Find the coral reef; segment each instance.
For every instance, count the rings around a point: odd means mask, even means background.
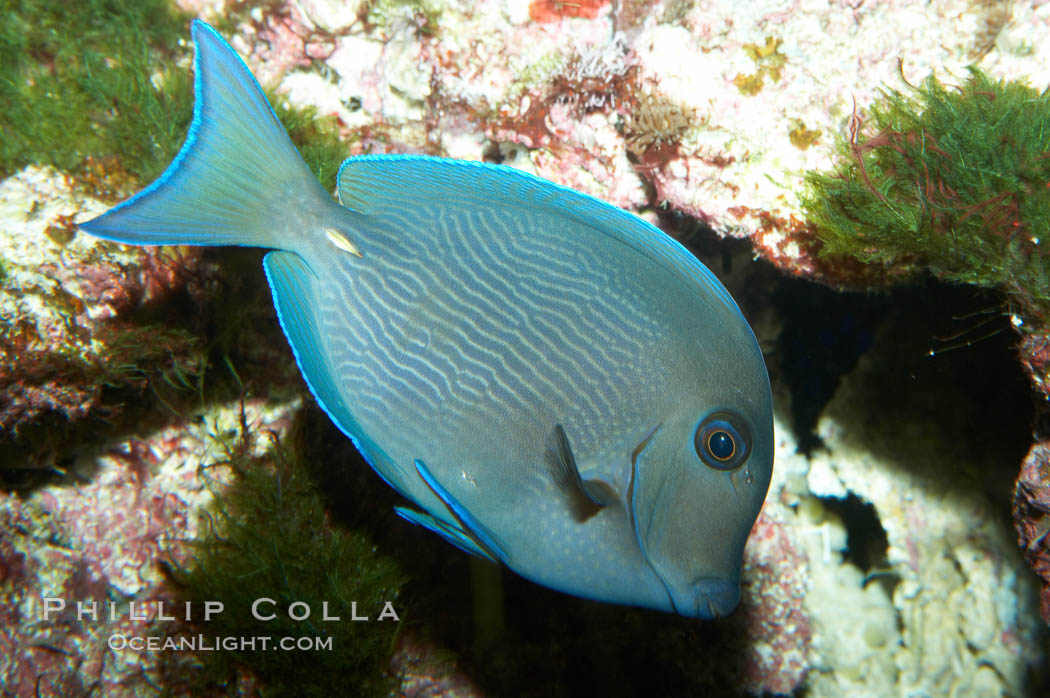
[[[149,436],[128,439],[97,459],[84,459],[76,476],[83,481],[77,488],[59,482],[24,499],[13,493],[0,496],[0,593],[4,601],[0,622],[0,685],[17,694],[65,695],[82,691],[131,696],[158,685],[197,695],[222,695],[233,685],[247,691],[261,683],[273,692],[290,683],[299,695],[323,695],[331,690],[334,675],[357,686],[357,694],[382,694],[395,675],[386,671],[398,620],[378,621],[388,600],[395,614],[403,611],[398,599],[399,577],[390,562],[377,558],[369,538],[327,525],[319,497],[301,464],[260,434],[288,434],[300,401],[276,402],[272,398],[223,404]],[[275,644],[282,638],[323,641],[326,652],[282,652],[256,644],[252,650],[222,650],[223,637],[262,637]],[[154,638],[158,647],[192,647],[188,650],[148,651],[129,643]],[[251,614],[253,600],[273,598],[259,613],[275,619],[262,623]],[[205,622],[204,610],[217,602],[224,606]]]
[[[208,481],[229,479],[228,468],[201,469],[215,458],[220,440],[240,426],[242,418],[255,429],[287,430],[295,402],[272,406],[256,401],[244,405],[233,403],[199,415],[197,419],[111,444],[107,452],[96,458],[83,458],[68,479],[23,496],[9,491],[0,495],[0,642],[0,686],[16,695],[65,695],[94,692],[107,695],[136,695],[161,682],[163,654],[114,650],[113,638],[165,636],[183,624],[158,618],[159,603],[183,617],[176,591],[164,571],[165,565],[186,563],[191,552],[188,545],[201,530],[199,512],[213,497]]]
[[[772,516],[782,517],[785,512],[769,506],[763,513],[753,528],[745,556],[743,626],[741,630],[751,641],[740,685],[751,694],[771,693],[789,694],[800,686],[810,670],[812,633],[810,614],[805,605],[805,599],[810,590],[809,561],[787,523],[789,516],[775,521]]]
[[[203,283],[209,269],[200,263],[199,255],[178,250],[124,250],[75,233],[67,221],[85,208],[68,178],[51,170],[31,167],[0,184],[0,317],[0,445],[9,445],[20,436],[36,442],[28,454],[37,467],[52,467],[57,452],[47,438],[33,436],[34,427],[48,417],[57,417],[68,427],[91,414],[111,419],[121,411],[129,393],[141,393],[152,380],[186,381],[199,371],[202,359],[199,341],[185,329],[148,319],[140,310],[178,288]],[[9,468],[10,457],[0,457]],[[87,210],[104,210],[97,204]]]
[[[118,695],[181,689],[262,691],[284,679],[267,661],[217,663],[205,678],[200,658],[106,650],[114,633],[179,635],[219,625],[129,620],[128,604],[181,600],[177,568],[193,570],[194,556],[215,565],[223,546],[196,517],[207,510],[227,537],[251,533],[231,467],[219,465],[240,433],[251,433],[255,495],[266,503],[265,485],[288,481],[262,432],[277,432],[292,461],[311,463],[322,497],[292,530],[316,542],[366,535],[407,577],[396,609],[409,619],[392,649],[384,638],[362,673],[366,684],[392,676],[406,695],[792,693],[1038,694],[1044,687],[1047,646],[1035,585],[1005,520],[1007,484],[1028,447],[1029,414],[1009,411],[1014,429],[1002,430],[974,402],[998,405],[1007,388],[971,367],[929,382],[953,357],[924,365],[938,332],[928,317],[909,315],[893,323],[871,310],[872,340],[843,350],[836,338],[851,328],[805,325],[825,366],[799,368],[811,383],[830,365],[838,372],[814,405],[803,405],[809,386],[787,375],[792,334],[769,298],[786,283],[755,255],[787,275],[840,287],[890,289],[932,262],[904,254],[888,265],[820,253],[831,245],[798,198],[807,171],[854,161],[849,124],[868,119],[853,141],[869,174],[946,162],[914,157],[916,122],[878,125],[874,116],[903,79],[919,88],[896,93],[900,109],[927,92],[948,105],[962,93],[924,81],[933,70],[944,85],[968,84],[965,66],[977,62],[988,84],[971,83],[977,110],[1015,104],[1014,118],[1046,95],[1002,81],[1050,82],[1050,6],[960,1],[805,4],[771,2],[465,2],[454,0],[299,0],[293,3],[179,0],[183,11],[215,20],[273,95],[275,107],[328,189],[345,154],[415,152],[503,162],[564,183],[645,215],[696,250],[739,299],[766,351],[778,404],[776,477],[746,552],[742,608],[730,618],[704,624],[560,596],[505,573],[494,575],[504,600],[501,632],[474,627],[474,577],[464,556],[394,518],[396,500],[306,397],[268,302],[255,254],[126,249],[88,240],[73,228],[160,172],[182,140],[190,104],[187,22],[158,1],[136,5],[90,0],[64,25],[65,2],[3,9],[0,67],[21,79],[0,86],[0,405],[4,466],[47,471],[45,479],[8,479],[0,515],[0,681],[14,693],[92,691]],[[977,191],[953,220],[1023,264],[991,284],[1007,288],[1031,274],[1013,305],[1023,367],[1036,386],[1050,385],[1048,337],[1039,324],[1037,224],[997,218],[1008,208],[1031,216],[1044,163],[1035,153],[1029,190],[965,212],[999,194]],[[1033,446],[1016,487],[1014,508],[1024,556],[1046,575],[1046,458],[1042,443]],[[49,595],[117,601],[116,621],[80,622],[68,610],[43,622],[39,599]],[[952,201],[918,178],[928,221]],[[912,309],[922,296],[899,292],[866,303]],[[815,295],[797,312],[846,323]],[[289,424],[314,423],[307,436],[292,437]],[[246,387],[246,431],[236,396]],[[857,173],[852,184],[881,204]]]
[[[819,254],[829,263],[846,256],[864,263],[877,276],[885,269],[885,281],[908,281],[925,272],[955,282],[1001,290],[1014,329],[1021,334],[1020,359],[1036,391],[1050,400],[1046,349],[1050,335],[1050,259],[1042,244],[1050,226],[1050,90],[1039,91],[1020,81],[994,81],[971,65],[968,78],[949,90],[933,75],[906,93],[891,89],[862,116],[853,113],[848,136],[841,149],[842,163],[834,173],[808,173],[802,205],[811,227],[805,232],[820,239]],[[1040,505],[1045,484],[1037,474],[1041,451],[1036,444],[1016,482],[1014,514],[1022,548],[1034,570],[1049,583],[1043,589],[1043,618],[1050,624],[1050,586],[1040,530],[1045,530],[1045,514]]]
[[[959,483],[958,462],[949,445],[902,435],[901,425],[893,418],[861,428],[846,405],[858,386],[856,380],[839,390],[818,430],[830,453],[817,455],[810,463],[806,482],[811,493],[837,502],[851,494],[872,505],[887,539],[885,566],[863,574],[855,567],[846,566],[830,572],[840,577],[853,575],[857,600],[844,604],[841,589],[835,589],[841,605],[814,613],[815,634],[821,637],[818,651],[838,667],[854,667],[857,674],[845,669],[811,680],[816,692],[832,695],[882,684],[902,693],[969,694],[1002,690],[1023,695],[1041,661],[1040,629],[1030,583],[1018,561],[1012,538],[998,520],[988,500]],[[886,438],[899,442],[906,437],[911,457],[926,461],[921,472],[908,472],[890,461],[877,466],[871,457],[872,442]],[[832,536],[843,536],[843,525],[822,500],[808,500],[814,522]],[[831,546],[843,546],[846,541],[832,538]]]
[[[1025,459],[1015,485],[1013,509],[1015,525],[1019,535],[1018,543],[1032,569],[1043,579],[1044,583],[1040,597],[1041,616],[1050,624],[1050,535],[1050,449],[1050,445],[1045,440],[1035,444]]]
[[[335,685],[354,685],[356,695],[385,695],[393,678],[385,672],[399,625],[397,606],[401,577],[393,561],[376,556],[372,539],[360,532],[351,532],[328,524],[322,499],[300,458],[272,436],[273,447],[261,456],[254,454],[257,426],[250,431],[243,427],[235,441],[224,443],[224,461],[236,475],[234,482],[221,486],[207,514],[208,532],[189,543],[191,554],[184,568],[173,573],[181,601],[199,605],[222,603],[223,613],[185,632],[217,638],[257,636],[262,626],[275,644],[279,638],[295,638],[297,648],[316,648],[322,651],[302,652],[282,651],[261,644],[232,651],[202,654],[203,671],[185,680],[196,693],[211,686],[212,690],[237,682],[238,672],[247,669],[274,694],[328,695]]]
[[[932,75],[909,95],[894,90],[868,109],[868,117],[851,116],[849,138],[844,147],[844,165],[834,174],[810,173],[805,180],[809,189],[802,201],[805,213],[823,244],[822,255],[851,255],[862,262],[895,268],[903,279],[925,269],[946,280],[1003,289],[1020,314],[1045,325],[1050,308],[1047,257],[1040,248],[1040,238],[1050,223],[1050,188],[1050,95],[1018,82],[993,81],[973,67],[967,80],[949,91]]]
[[[596,17],[601,8],[610,4],[610,0],[576,0],[572,2],[561,0],[531,0],[529,7],[529,14],[532,19],[538,22],[552,22],[559,21],[564,18],[574,17],[592,19]]]
[[[399,694],[407,696],[448,696],[458,698],[482,698],[486,693],[470,678],[468,673],[451,661],[448,653],[420,638],[414,637],[408,632],[404,632],[398,639],[398,646],[391,661],[392,667],[400,679]]]
[[[264,83],[278,79],[290,103],[313,105],[338,119],[355,152],[423,152],[475,159],[503,159],[628,207],[665,207],[705,221],[720,234],[752,237],[760,254],[788,270],[838,283],[868,284],[874,273],[861,267],[822,262],[811,238],[792,221],[805,220],[791,191],[800,190],[804,171],[825,166],[835,136],[844,132],[855,106],[860,114],[880,96],[880,85],[899,83],[897,59],[902,59],[908,79],[937,67],[941,74],[959,73],[978,54],[988,74],[1038,79],[1048,20],[1045,8],[1018,7],[981,13],[962,0],[936,2],[924,14],[898,2],[829,7],[817,22],[812,11],[760,2],[743,7],[727,2],[533,3],[374,2],[342,3],[314,0],[271,8],[238,3],[227,28]],[[644,94],[653,95],[674,128],[660,140],[670,145],[632,164],[632,145],[650,138],[624,126],[665,121],[645,117]],[[763,89],[744,95],[735,84],[762,79]],[[193,2],[192,10],[217,15],[214,4]],[[906,26],[910,40],[902,42],[897,27]],[[530,10],[552,11],[536,22]],[[818,133],[825,135],[818,147],[809,147]]]

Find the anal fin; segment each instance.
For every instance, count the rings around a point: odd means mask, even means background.
[[[372,467],[387,483],[403,495],[407,493],[403,483],[408,473],[402,473],[380,447],[371,440],[355,420],[339,386],[329,360],[326,345],[316,312],[319,302],[320,279],[311,267],[298,254],[282,251],[273,251],[264,256],[263,265],[270,286],[279,322],[288,340],[297,363],[309,389],[322,409],[342,432],[350,438]]]

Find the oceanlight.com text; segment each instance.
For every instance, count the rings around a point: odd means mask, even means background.
[[[211,637],[199,634],[173,637],[126,635],[118,633],[110,636],[108,642],[109,649],[116,651],[128,650],[138,652],[179,651],[190,651],[194,652],[223,650],[228,651],[267,651],[271,650],[290,651],[331,651],[333,647],[333,637],[302,636],[298,637],[286,636],[279,637],[263,636],[239,637],[235,636]]]

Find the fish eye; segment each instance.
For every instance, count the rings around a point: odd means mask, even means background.
[[[720,411],[708,415],[698,426],[695,433],[694,443],[697,454],[706,465],[719,470],[732,470],[744,463],[750,453],[751,437],[745,420],[738,413],[727,411]]]

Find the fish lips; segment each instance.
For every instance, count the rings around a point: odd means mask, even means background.
[[[642,555],[665,589],[670,607],[663,607],[682,616],[700,619],[715,619],[729,615],[740,602],[739,568],[747,532],[733,544],[733,530],[708,533],[703,538],[720,540],[721,544],[715,547],[717,554],[711,554],[711,546],[704,546],[708,553],[699,556],[700,568],[694,567],[692,573],[700,572],[701,576],[693,576],[687,571],[668,563],[676,556],[668,554],[663,539],[664,527],[654,523],[653,514],[657,507],[650,508],[648,517],[640,518],[636,498],[645,477],[641,464],[654,442],[653,437],[661,430],[662,422],[634,449],[631,460],[631,485],[629,501],[632,527]],[[660,477],[650,484],[656,500],[661,500],[661,494],[680,492],[666,477]]]
[[[682,616],[707,620],[721,618],[730,614],[738,606],[741,596],[739,582],[718,578],[702,578],[691,585],[679,588],[672,588],[669,584],[667,590],[675,613]]]

